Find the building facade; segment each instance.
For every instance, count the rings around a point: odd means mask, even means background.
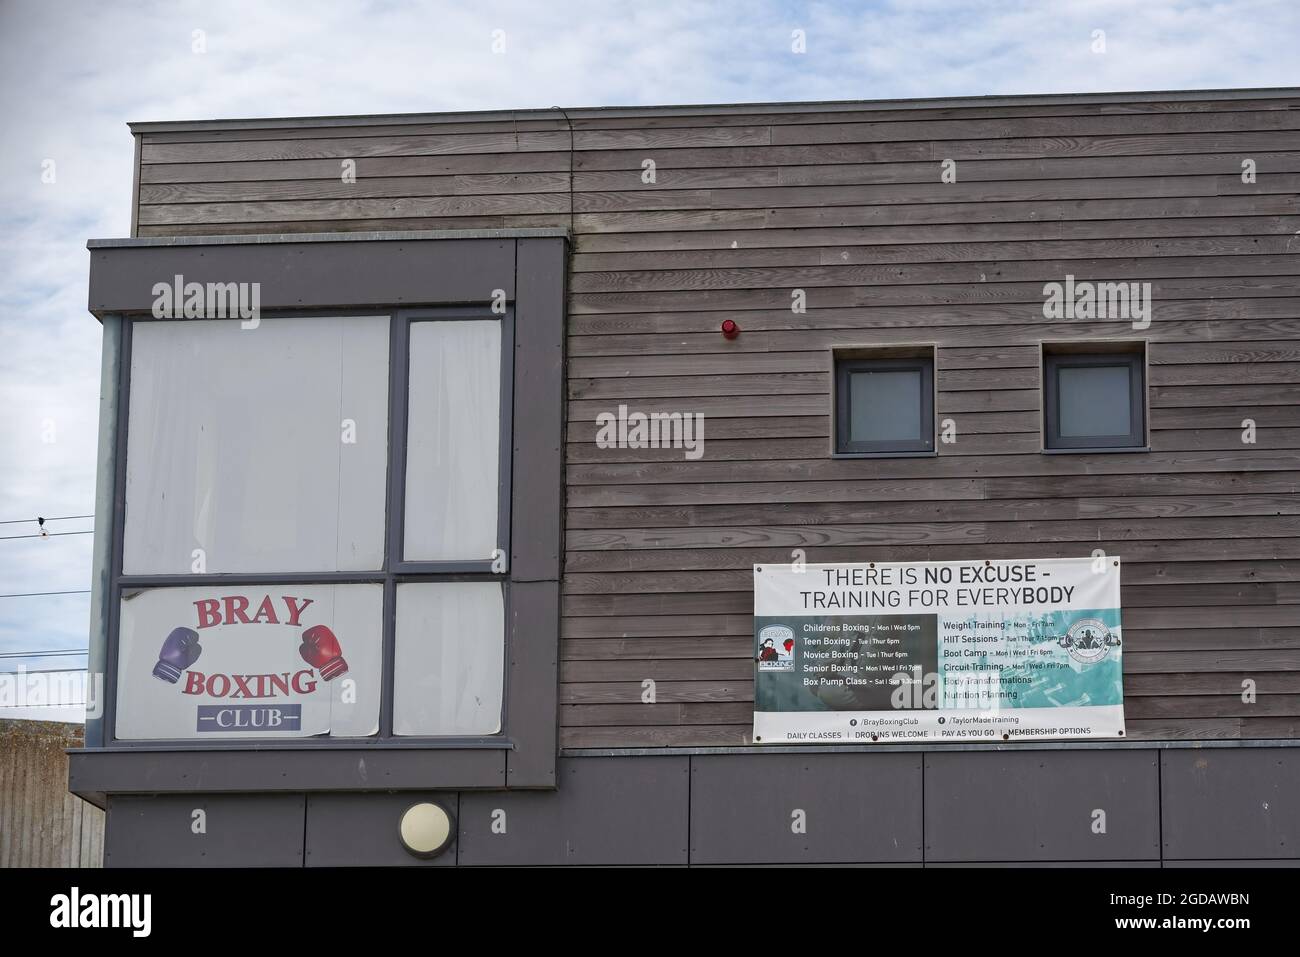
[[[1300,226],[1300,90],[1252,90],[780,105],[544,110],[495,113],[137,124],[132,237],[91,241],[90,308],[105,328],[91,669],[107,674],[108,706],[71,759],[70,790],[106,808],[105,864],[652,864],[1283,863],[1300,859]],[[1122,560],[1122,733],[1028,741],[795,744],[755,742],[755,566],[1092,559]],[[408,808],[429,803],[437,839],[427,848],[402,828]],[[662,423],[669,441],[635,433],[635,415]]]

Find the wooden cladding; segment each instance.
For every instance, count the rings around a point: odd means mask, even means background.
[[[813,562],[1083,556],[1098,548],[1123,556],[1127,719],[1132,738],[1291,738],[1300,730],[1300,93],[1204,95],[1204,99],[1082,98],[878,106],[546,111],[325,125],[259,123],[140,129],[139,236],[541,226],[570,227],[575,235],[568,288],[565,579],[562,611],[561,744],[569,748],[747,744],[752,700],[750,564],[788,561],[797,547]],[[832,350],[935,342],[935,418],[954,422],[958,438],[929,459],[831,459]],[[1041,342],[1146,341],[1150,453],[1042,455]],[[1149,282],[1154,311],[1149,329],[1115,321],[1044,319],[1043,284],[1075,280]],[[691,462],[677,449],[598,448],[595,416],[618,408],[705,414],[704,456]],[[732,341],[717,332],[727,318],[744,330]],[[956,161],[956,183],[939,181],[945,159]],[[791,311],[793,289],[805,291],[806,312]],[[642,702],[646,679],[655,681],[655,704]],[[344,160],[355,162],[356,182],[343,181]]]

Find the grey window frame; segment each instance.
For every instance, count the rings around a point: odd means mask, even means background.
[[[1043,381],[1044,451],[1146,451],[1146,429],[1147,425],[1145,355],[1144,351],[1084,352],[1043,352]],[[1108,367],[1129,368],[1130,432],[1121,435],[1069,437],[1060,435],[1060,387],[1059,374],[1062,369]]]
[[[492,561],[429,561],[404,559],[404,543],[406,501],[409,490],[405,489],[409,438],[410,336],[412,325],[419,322],[441,322],[497,320],[501,322],[500,415],[498,467],[498,497],[496,542],[506,555],[510,553],[511,477],[511,446],[513,405],[514,347],[514,310],[511,305],[503,316],[486,309],[475,310],[426,308],[394,311],[390,336],[396,335],[396,344],[390,339],[389,404],[390,426],[389,481],[386,539],[386,566],[400,575],[421,574],[492,574]],[[397,369],[401,370],[401,384],[395,383]]]
[[[69,790],[102,807],[110,794],[461,788],[554,788],[556,780],[564,407],[565,287],[568,233],[561,229],[530,229],[174,238],[91,241],[90,306],[103,325],[100,434],[91,607],[90,670],[104,675],[102,712],[87,714],[85,747],[70,755]],[[376,572],[122,575],[132,323],[151,320],[154,280],[180,273],[198,282],[236,276],[262,285],[262,316],[389,316],[389,434],[385,566]],[[383,696],[379,734],[363,738],[318,738],[124,741],[115,738],[118,644],[122,592],[130,587],[382,583]],[[489,318],[503,320],[502,379],[502,502],[498,512],[500,547],[508,549],[506,572],[492,572],[490,562],[393,562],[395,509],[406,473],[391,436],[405,436],[410,322],[431,318]],[[397,583],[479,580],[487,576],[502,580],[506,635],[501,732],[488,736],[393,736],[391,719]],[[491,311],[504,292],[506,314]]]
[[[835,452],[836,456],[877,457],[933,455],[935,450],[934,383],[934,358],[932,354],[927,356],[895,357],[835,357]],[[867,442],[851,440],[851,375],[864,371],[916,371],[920,373],[920,416],[919,431],[923,438],[916,440]]]
[[[502,585],[505,621],[511,620],[510,583],[506,571],[493,572],[491,561],[406,561],[402,559],[410,383],[409,346],[411,325],[416,322],[492,320],[502,322],[501,377],[501,419],[499,431],[497,541],[508,556],[510,547],[511,449],[514,358],[514,306],[503,315],[491,313],[487,307],[430,307],[421,309],[268,311],[261,318],[324,318],[334,315],[387,321],[389,338],[387,470],[384,559],[379,570],[338,572],[206,573],[139,575],[122,573],[126,516],[124,496],[113,544],[115,606],[110,631],[110,657],[117,662],[122,594],[144,589],[214,585],[224,586],[377,584],[383,587],[381,630],[381,694],[378,733],[364,738],[310,738],[258,739],[258,747],[323,747],[358,741],[422,744],[426,746],[499,747],[507,724],[508,697],[503,690],[502,733],[482,736],[398,736],[393,733],[396,586],[416,582],[498,581]],[[150,317],[134,316],[125,321],[122,351],[118,469],[118,488],[125,489],[131,381],[130,377],[133,330],[137,323],[159,321]],[[198,750],[231,744],[232,738],[209,741],[190,739],[121,739],[116,736],[116,667],[105,709],[105,738],[115,747],[175,746]],[[509,655],[509,629],[503,637]]]

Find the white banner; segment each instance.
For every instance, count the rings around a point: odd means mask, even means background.
[[[1112,738],[1124,736],[1119,558],[821,565],[758,565],[754,566],[755,688],[754,739],[756,743],[835,743]]]
[[[317,585],[214,586],[148,589],[123,596],[118,644],[116,737],[130,740],[337,736],[363,736],[377,734],[381,680],[382,586],[370,584]]]

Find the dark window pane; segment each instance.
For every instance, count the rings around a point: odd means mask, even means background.
[[[1059,398],[1059,432],[1064,437],[1125,436],[1132,432],[1130,401],[1131,392],[1130,369],[1127,364],[1120,366],[1089,366],[1061,367],[1058,372]]]
[[[850,423],[850,441],[857,442],[915,441],[921,438],[922,377],[919,370],[873,371],[853,372],[850,377],[851,408]]]

